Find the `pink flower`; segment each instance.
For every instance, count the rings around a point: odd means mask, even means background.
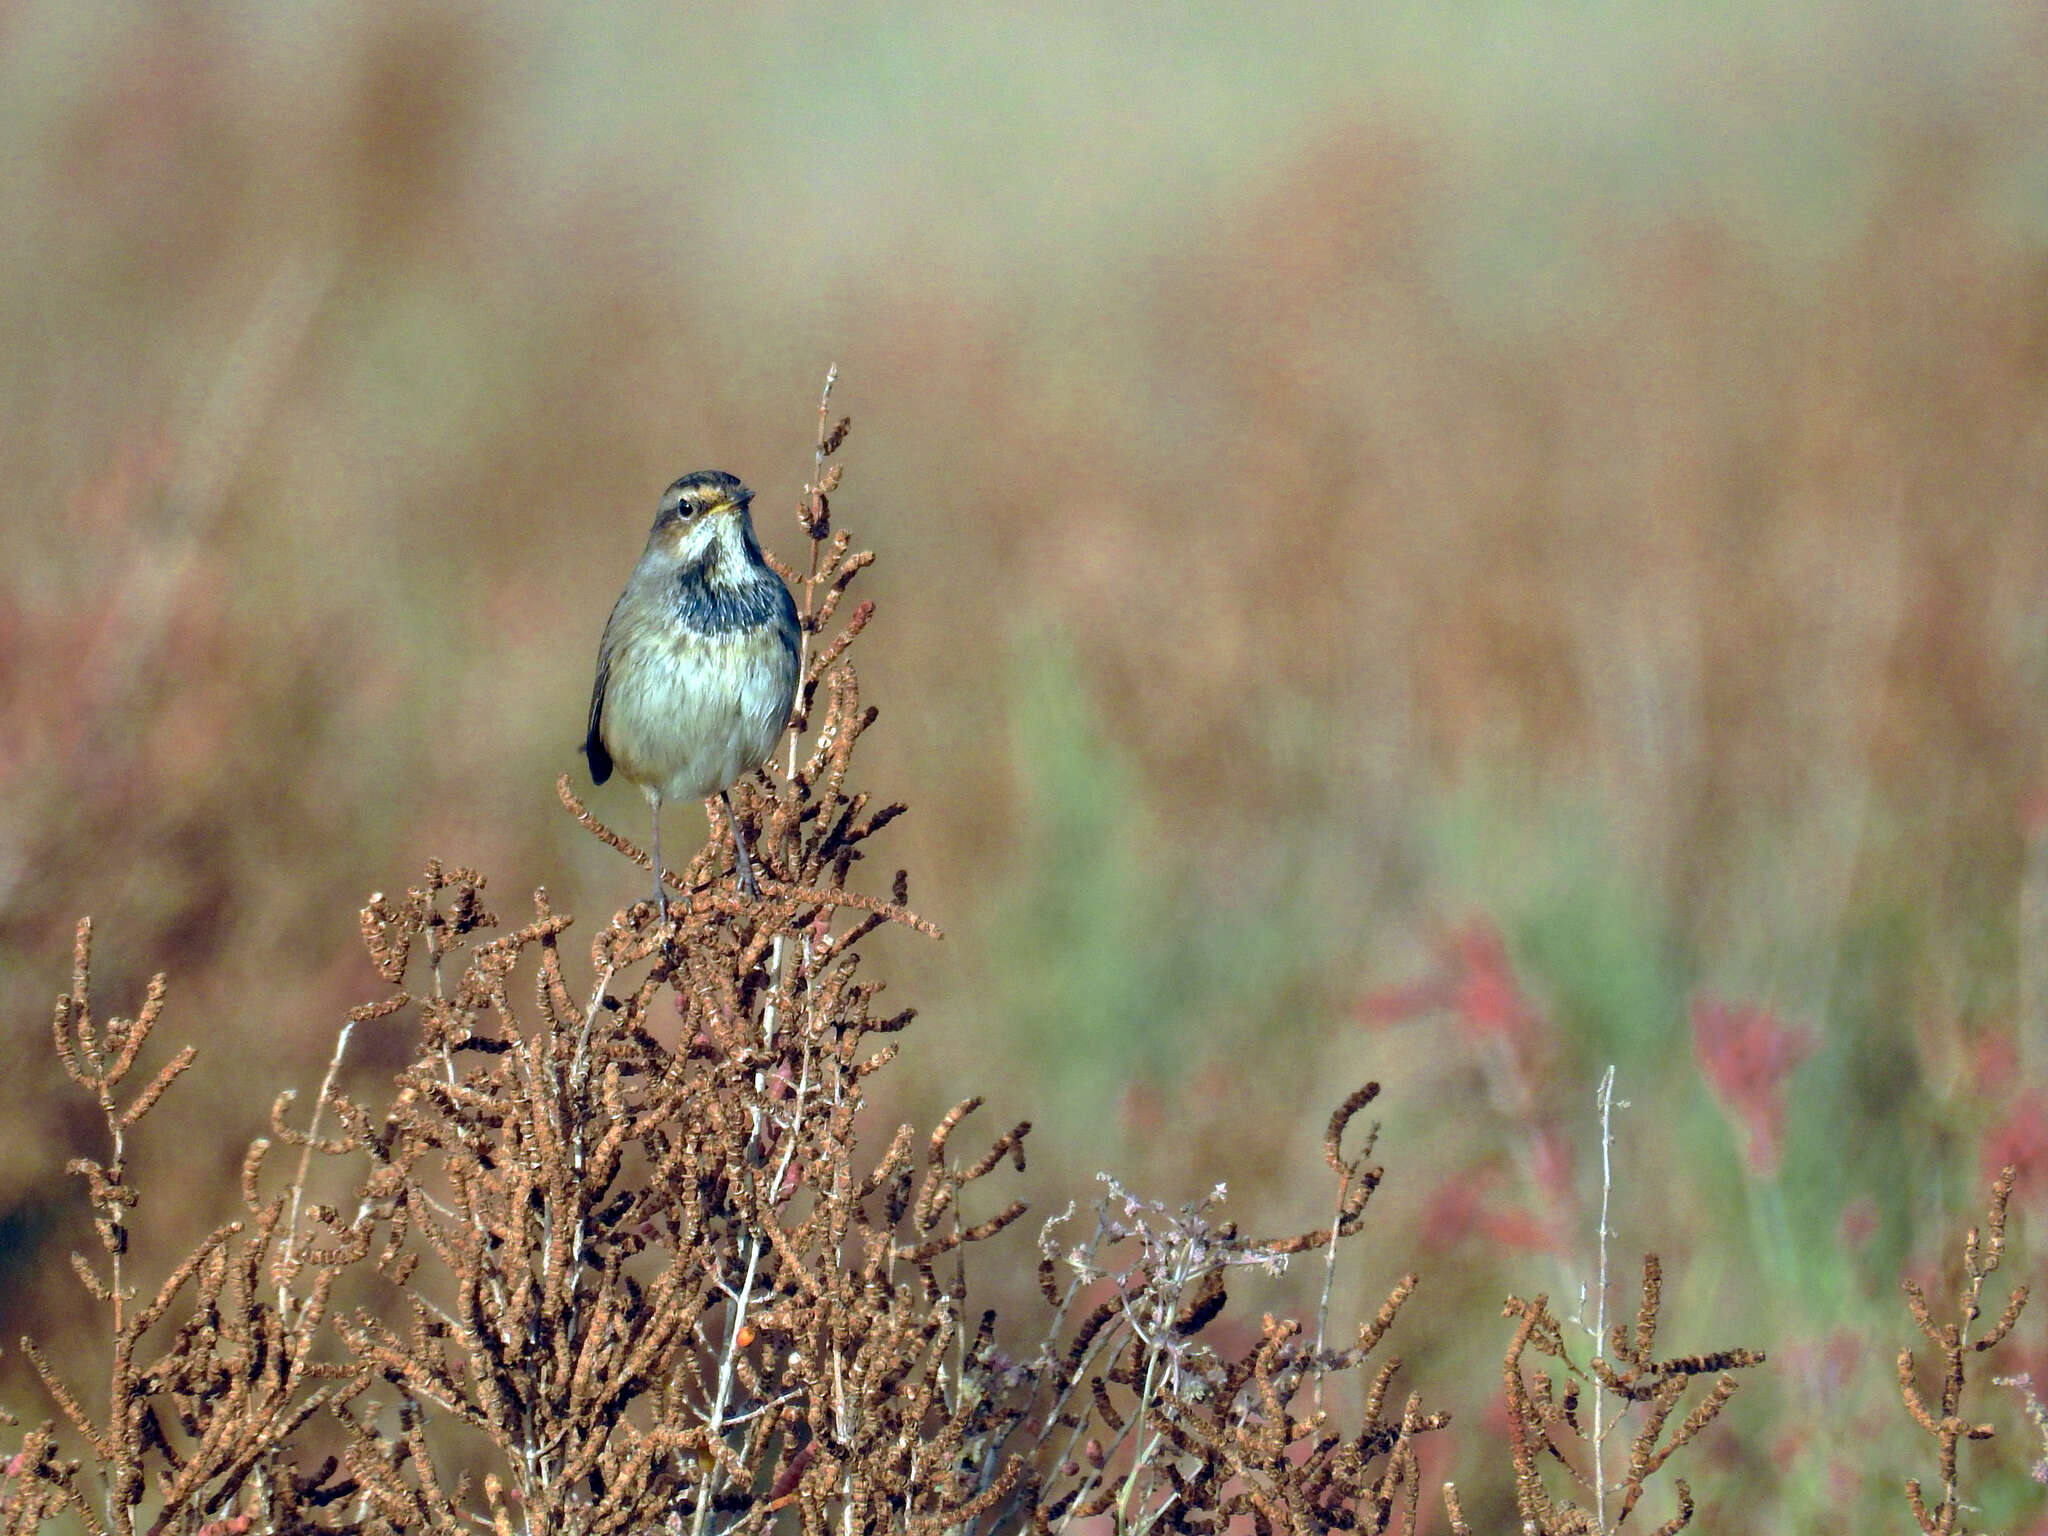
[[[1430,1198],[1421,1218],[1423,1241],[1433,1250],[1445,1249],[1475,1238],[1499,1250],[1557,1253],[1564,1252],[1563,1236],[1550,1224],[1534,1213],[1500,1199],[1501,1170],[1490,1167],[1474,1167],[1446,1177]]]
[[[1435,1013],[1450,1013],[1468,1039],[1502,1038],[1518,1047],[1541,1029],[1542,1017],[1519,986],[1505,942],[1489,919],[1478,918],[1437,940],[1435,969],[1419,981],[1370,993],[1359,1003],[1359,1013],[1366,1022],[1377,1025],[1392,1024]]]
[[[2044,1173],[2048,1173],[2048,1094],[2034,1089],[2017,1097],[1987,1134],[1982,1147],[1981,1164],[1986,1183],[1996,1178],[2007,1165],[2017,1168],[2019,1189],[2042,1189]]]
[[[1691,1016],[1695,1059],[1727,1116],[1747,1134],[1747,1159],[1751,1174],[1768,1178],[1776,1173],[1782,1154],[1787,1115],[1785,1093],[1791,1073],[1814,1052],[1816,1043],[1811,1030],[1785,1024],[1767,1007],[1735,1005],[1705,994],[1694,1001]]]

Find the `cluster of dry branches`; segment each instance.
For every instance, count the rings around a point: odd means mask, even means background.
[[[1995,1431],[1988,1423],[1970,1423],[1961,1416],[1970,1357],[1995,1348],[2007,1338],[2026,1305],[2030,1289],[2024,1284],[2014,1287],[1997,1319],[1981,1335],[1971,1338],[1971,1330],[1983,1318],[1985,1282],[2000,1266],[2005,1251],[2007,1210],[2015,1184],[2017,1168],[2007,1165],[1993,1185],[1985,1227],[1968,1229],[1963,1246],[1963,1269],[1953,1321],[1938,1321],[1920,1285],[1905,1281],[1908,1306],[1919,1329],[1934,1350],[1942,1366],[1936,1406],[1931,1407],[1918,1384],[1918,1368],[1911,1350],[1901,1350],[1897,1363],[1898,1383],[1907,1412],[1917,1427],[1935,1441],[1942,1493],[1938,1503],[1929,1509],[1920,1479],[1907,1478],[1904,1489],[1909,1506],[1925,1536],[1954,1536],[1964,1529],[1959,1454],[1963,1440],[1990,1441]],[[2020,1389],[2035,1427],[2048,1439],[2048,1420],[2025,1377],[2002,1382]]]
[[[1738,1388],[1731,1371],[1762,1365],[1763,1353],[1743,1348],[1657,1360],[1653,1352],[1662,1306],[1662,1269],[1656,1254],[1645,1255],[1640,1299],[1634,1325],[1616,1324],[1583,1367],[1573,1361],[1563,1326],[1541,1294],[1531,1301],[1510,1297],[1505,1312],[1519,1321],[1503,1367],[1517,1500],[1525,1530],[1556,1536],[1593,1536],[1625,1526],[1636,1511],[1649,1479],[1715,1420]],[[1669,1536],[1689,1524],[1695,1506],[1685,1479],[1674,1479],[1678,1512],[1657,1529],[1656,1536]],[[1605,1470],[1605,1436],[1629,1424],[1626,1464],[1612,1483]],[[1674,1426],[1672,1417],[1690,1386],[1709,1375],[1715,1383]],[[1554,1497],[1545,1483],[1545,1467],[1560,1467],[1578,1499]],[[1556,1374],[1530,1364],[1530,1355],[1555,1360],[1563,1368]],[[1595,1413],[1595,1406],[1611,1400],[1618,1411],[1612,1421]]]
[[[1252,1349],[1228,1360],[1201,1343],[1231,1265],[1268,1264],[1355,1230],[1378,1173],[1337,1157],[1348,1105],[1330,1142],[1346,1190],[1332,1230],[1280,1245],[1248,1243],[1196,1210],[1174,1223],[1125,1195],[1083,1250],[1038,1357],[1020,1365],[996,1350],[992,1314],[968,1314],[965,1251],[1015,1222],[1021,1203],[980,1200],[973,1186],[1023,1154],[1024,1124],[965,1155],[954,1150],[972,1098],[921,1139],[906,1125],[876,1154],[856,1140],[870,1077],[890,1064],[911,1012],[882,1013],[859,943],[884,922],[924,930],[899,871],[885,899],[850,888],[867,843],[902,810],[850,787],[851,755],[872,719],[847,653],[872,613],[843,599],[871,558],[831,525],[846,423],[830,420],[828,380],[812,477],[799,511],[811,559],[785,576],[800,593],[805,661],[787,760],[733,792],[761,863],[761,898],[739,896],[717,843],[668,878],[680,897],[672,944],[649,902],[624,910],[590,942],[588,983],[572,985],[566,917],[536,891],[530,917],[507,932],[486,905],[481,876],[436,862],[401,898],[373,897],[362,913],[363,940],[386,991],[351,1012],[309,1111],[286,1094],[242,1168],[242,1208],[151,1289],[123,1268],[138,1193],[125,1153],[128,1134],[192,1061],[189,1050],[130,1092],[137,1059],[163,1016],[160,979],[136,1019],[100,1021],[89,997],[89,929],[81,925],[72,989],[56,1010],[58,1052],[104,1113],[112,1156],[81,1165],[104,1255],[78,1272],[108,1315],[113,1348],[103,1401],[36,1354],[59,1416],[27,1433],[0,1477],[0,1515],[9,1531],[65,1520],[96,1532],[492,1530],[501,1533],[1059,1529],[1115,1505],[1133,1522],[1208,1529],[1240,1508],[1292,1529],[1309,1520],[1386,1528],[1400,1486],[1414,1505],[1413,1436],[1439,1423],[1414,1405],[1384,1422],[1385,1371],[1357,1435],[1338,1436],[1292,1406],[1304,1387],[1363,1358],[1392,1320],[1394,1302],[1352,1351],[1304,1347],[1293,1325],[1269,1323]],[[339,1091],[349,1041],[364,1028],[410,1031],[412,1061],[374,1100]],[[561,799],[592,833],[643,865],[648,853],[591,817],[563,780]],[[1113,1274],[1108,1248],[1136,1248]]]
[[[1325,1155],[1340,1184],[1331,1226],[1283,1239],[1251,1239],[1217,1216],[1224,1189],[1173,1211],[1130,1194],[1109,1177],[1086,1240],[1061,1255],[1056,1234],[1074,1210],[1048,1223],[1041,1236],[1040,1283],[1057,1321],[1032,1369],[1032,1462],[1053,1451],[1037,1474],[1035,1524],[1063,1530],[1075,1521],[1113,1515],[1116,1530],[1221,1532],[1237,1516],[1261,1530],[1413,1530],[1421,1484],[1414,1441],[1448,1423],[1448,1415],[1424,1412],[1416,1393],[1387,1413],[1398,1357],[1374,1362],[1357,1427],[1343,1430],[1322,1402],[1328,1378],[1366,1366],[1416,1284],[1406,1275],[1347,1348],[1326,1348],[1328,1289],[1312,1338],[1298,1321],[1266,1316],[1250,1345],[1229,1352],[1204,1336],[1227,1306],[1232,1271],[1279,1272],[1292,1257],[1322,1248],[1333,1261],[1339,1240],[1359,1231],[1382,1172],[1368,1163],[1373,1138],[1350,1160],[1341,1154],[1345,1131],[1380,1090],[1369,1084],[1339,1106],[1325,1135]],[[1090,1294],[1100,1297],[1070,1331],[1062,1325]]]
[[[133,1130],[193,1061],[189,1048],[151,1072],[139,1065],[165,1010],[160,977],[133,1019],[99,1017],[90,994],[90,925],[79,925],[71,989],[55,1010],[56,1051],[105,1119],[107,1155],[77,1162],[102,1251],[76,1270],[107,1319],[108,1377],[92,1391],[29,1345],[56,1409],[0,1463],[0,1531],[231,1532],[826,1532],[1415,1532],[1425,1523],[1420,1445],[1449,1421],[1405,1388],[1387,1342],[1418,1281],[1407,1274],[1354,1334],[1331,1335],[1338,1248],[1360,1231],[1381,1178],[1371,1130],[1344,1142],[1379,1090],[1369,1085],[1338,1106],[1323,1141],[1335,1193],[1328,1225],[1281,1239],[1245,1236],[1211,1197],[1170,1209],[1110,1181],[1076,1231],[1074,1207],[1041,1229],[1039,1277],[1050,1315],[1008,1329],[1038,1345],[1006,1354],[993,1313],[969,1309],[969,1252],[1017,1223],[1025,1208],[978,1187],[1025,1153],[1026,1124],[959,1151],[971,1097],[924,1136],[904,1125],[878,1150],[860,1140],[870,1080],[893,1062],[912,1011],[882,1011],[859,946],[883,923],[928,932],[898,871],[885,898],[851,888],[872,837],[902,811],[851,787],[851,755],[870,723],[848,652],[873,611],[843,599],[871,558],[831,525],[846,423],[829,419],[830,381],[801,509],[812,557],[786,575],[802,598],[805,669],[786,760],[733,791],[760,861],[761,897],[738,895],[721,835],[677,872],[673,943],[648,902],[623,910],[589,942],[587,981],[571,982],[570,921],[539,890],[523,923],[501,925],[474,871],[431,863],[417,886],[363,908],[362,938],[385,990],[349,1013],[310,1107],[285,1094],[242,1166],[240,1212],[148,1283],[127,1259],[142,1192],[127,1151]],[[1662,1275],[1650,1257],[1633,1322],[1593,1327],[1578,1359],[1545,1298],[1513,1299],[1503,1381],[1519,1529],[1554,1536],[1620,1529],[1654,1480],[1722,1411],[1755,1351],[1658,1357]],[[1971,1234],[1960,1323],[1937,1323],[1916,1291],[1913,1311],[1947,1364],[1937,1412],[1899,1369],[1913,1417],[1939,1444],[1944,1490],[1935,1509],[1910,1489],[1923,1530],[1956,1531],[1963,1361],[2010,1330],[2025,1291],[1976,1339],[1980,1290],[2001,1255],[2010,1176],[1997,1187],[1988,1239]],[[1311,1321],[1230,1312],[1239,1282],[1319,1254],[1323,1300]],[[340,1091],[350,1039],[369,1029],[409,1031],[411,1062],[372,1095]],[[562,802],[596,836],[643,865],[648,853],[592,817],[563,780]],[[1669,1533],[1692,1520],[1690,1490],[1677,1479]],[[1447,1484],[1450,1528],[1471,1529]]]

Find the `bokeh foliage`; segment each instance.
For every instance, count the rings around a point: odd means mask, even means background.
[[[0,1096],[0,1229],[15,1276],[62,1254],[50,1194],[74,1137],[39,1039],[77,915],[95,915],[108,996],[172,972],[212,1139],[179,1145],[226,1167],[280,1083],[305,1081],[360,979],[350,914],[433,853],[594,911],[637,890],[554,811],[602,618],[668,479],[716,464],[757,486],[765,540],[789,554],[821,367],[840,361],[887,627],[870,648],[875,777],[918,806],[896,836],[950,942],[886,964],[949,1040],[948,1071],[993,1063],[1043,1131],[1047,1184],[1106,1163],[1164,1195],[1279,1179],[1315,1140],[1303,1082],[1383,1077],[1402,1175],[1386,1191],[1447,1291],[1485,1298],[1585,1277],[1591,1086],[1609,1060],[1623,1068],[1619,1207],[1626,1246],[1660,1248],[1685,1305],[1788,1361],[1776,1432],[1726,1445],[1729,1493],[1698,1483],[1719,1529],[1859,1528],[1912,1451],[1886,1372],[1900,1271],[1929,1266],[1997,1155],[2021,1162],[2015,1241],[2048,1189],[2048,491],[2048,36],[2025,6],[1495,4],[1208,9],[1175,21],[1056,3],[978,19],[945,7],[629,8],[601,29],[570,8],[12,6],[0,15],[0,465],[0,1017],[21,1042]],[[1693,1025],[1703,997],[1807,1033],[1812,1050],[1731,1099],[1703,1069]],[[1498,935],[1479,980],[1520,989],[1519,1034],[1449,1002],[1373,1022],[1367,1001],[1443,969],[1446,933]],[[1446,1335],[1432,1363],[1485,1402],[1493,1344]],[[0,1335],[62,1336],[45,1289],[14,1284]],[[1781,1155],[1757,1166],[1743,1115],[1783,1109]]]

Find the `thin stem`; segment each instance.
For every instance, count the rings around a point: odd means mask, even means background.
[[[1600,1119],[1601,1195],[1596,1247],[1596,1292],[1594,1304],[1594,1359],[1604,1358],[1606,1343],[1605,1307],[1608,1290],[1608,1258],[1609,1216],[1612,1185],[1612,1115],[1616,1069],[1610,1063],[1603,1075],[1596,1096]],[[1603,1533],[1608,1530],[1605,1509],[1607,1482],[1604,1472],[1605,1390],[1596,1374],[1593,1393],[1591,1450],[1596,1529]]]
[[[328,1103],[356,1021],[349,1017],[341,1028],[317,1096],[313,1114],[297,1171],[291,1187],[290,1205],[283,1247],[277,1272],[279,1276],[278,1308],[279,1316],[289,1324],[294,1312],[289,1294],[289,1278],[299,1230],[299,1217],[315,1142],[320,1134],[321,1118]],[[118,1272],[115,1287],[118,1294]]]
[[[1339,1241],[1351,1174],[1348,1167],[1340,1180],[1337,1207],[1326,1254],[1325,1271],[1318,1307],[1314,1357],[1319,1360],[1325,1347]],[[1314,1405],[1319,1409],[1323,1406],[1323,1383],[1326,1372],[1315,1370]]]
[[[780,1015],[778,998],[786,982],[787,934],[778,930],[772,942],[770,957],[770,986],[763,1014],[763,1049],[772,1052]],[[810,649],[811,619],[815,612],[820,540],[810,537],[809,567],[804,584],[803,619],[798,631],[798,698],[802,696]],[[816,488],[822,483],[826,456],[829,402],[837,375],[837,362],[829,365],[818,407],[819,416],[811,488],[813,495],[821,494]],[[784,790],[796,781],[799,759],[800,733],[792,728],[787,732]],[[803,958],[806,971],[811,957],[809,937],[805,937]],[[731,823],[737,848],[741,839],[736,816]],[[764,1086],[763,1076],[757,1073],[756,1090]]]
[[[130,1414],[129,1399],[131,1391],[130,1342],[127,1337],[122,1255],[125,1242],[116,1242],[111,1249],[113,1348],[109,1387],[109,1431],[126,1438],[121,1425]],[[103,1080],[98,1093],[112,1136],[111,1177],[125,1185],[125,1138],[119,1115],[115,1111],[109,1091]],[[133,1530],[133,1512],[122,1497],[122,1478],[106,1478],[104,1482],[106,1516],[111,1529],[126,1531]],[[122,1214],[117,1207],[104,1219],[119,1222]]]
[[[725,1344],[721,1351],[719,1377],[705,1430],[707,1442],[721,1437],[728,1426],[726,1411],[736,1370],[736,1361],[763,1244],[758,1231],[750,1237],[747,1267],[739,1292],[732,1305]],[[807,1040],[781,1159],[777,1162],[768,1194],[771,1204],[788,1175],[799,1138],[809,1086],[811,1055]],[[694,1531],[702,1536],[722,1474],[722,1464],[714,1455],[699,1502]]]

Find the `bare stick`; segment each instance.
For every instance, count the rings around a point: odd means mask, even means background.
[[[1610,1063],[1603,1075],[1596,1096],[1600,1119],[1600,1143],[1602,1176],[1599,1220],[1596,1243],[1596,1292],[1594,1304],[1594,1358],[1604,1357],[1606,1332],[1605,1309],[1608,1287],[1608,1260],[1609,1218],[1612,1177],[1611,1157],[1613,1144],[1611,1120],[1616,1069]],[[1593,1396],[1591,1449],[1596,1528],[1603,1533],[1608,1529],[1605,1505],[1608,1484],[1604,1472],[1604,1407],[1607,1393],[1596,1378]]]

